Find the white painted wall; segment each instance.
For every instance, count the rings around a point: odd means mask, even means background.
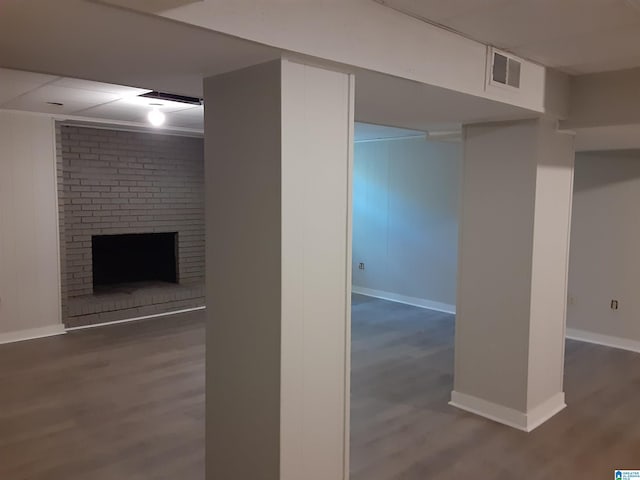
[[[457,266],[459,192],[462,162],[462,144],[458,142],[442,142],[428,141],[423,138],[359,142],[355,144],[353,216],[353,284],[355,290],[442,309],[455,310]],[[360,262],[366,263],[363,271],[358,268]]]
[[[0,111],[0,342],[9,341],[61,332],[59,259],[58,238],[54,124],[51,118],[29,114]]]
[[[568,326],[570,335],[620,346],[640,347],[640,233],[640,223],[638,215],[640,200],[640,151],[631,152],[579,153],[576,157],[569,282]],[[611,299],[619,300],[619,310],[610,310]]]
[[[341,480],[348,478],[350,320],[350,213],[353,128],[353,77],[348,74],[282,60],[210,78],[205,81],[205,120],[207,323],[207,475],[208,479]]]

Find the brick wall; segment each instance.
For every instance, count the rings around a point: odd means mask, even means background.
[[[67,311],[69,301],[75,297],[91,295],[93,291],[91,241],[92,235],[165,232],[178,232],[179,281],[181,285],[195,285],[204,283],[204,219],[203,138],[58,125],[58,169],[62,271],[63,315]]]

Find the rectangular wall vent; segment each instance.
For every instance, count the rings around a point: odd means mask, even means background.
[[[520,84],[521,62],[514,58],[505,54],[492,49],[490,49],[491,69],[491,83],[493,84],[506,85],[515,88],[520,88]]]

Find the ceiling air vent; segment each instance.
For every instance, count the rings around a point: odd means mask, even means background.
[[[518,60],[508,55],[490,48],[491,72],[491,84],[505,85],[515,88],[520,88],[520,84],[521,62]]]
[[[195,97],[186,96],[157,91],[152,91],[138,96],[152,99],[184,103],[195,105],[202,105],[203,103],[202,99]]]

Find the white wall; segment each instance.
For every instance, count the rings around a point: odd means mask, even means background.
[[[59,271],[54,122],[50,117],[0,111],[0,342],[35,336],[58,333],[62,330],[60,314],[60,284]]]
[[[633,342],[640,342],[640,223],[638,214],[640,202],[640,151],[623,153],[579,153],[576,157],[569,280],[568,328],[580,331],[577,336],[594,339],[593,334],[608,336],[613,344],[624,344],[614,339],[618,338]],[[619,300],[619,310],[610,310],[611,299]]]
[[[356,292],[370,290],[392,294],[387,297],[408,297],[420,304],[448,310],[455,310],[457,265],[459,189],[462,160],[462,144],[455,143],[427,141],[423,138],[359,142],[355,146],[353,232],[353,282]],[[365,271],[358,268],[359,262],[365,262]]]

